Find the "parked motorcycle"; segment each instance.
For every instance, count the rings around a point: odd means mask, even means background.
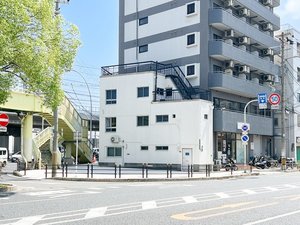
[[[271,167],[271,162],[267,160],[266,159],[264,156],[259,156],[261,157],[255,156],[248,164],[248,165],[253,166],[259,169],[263,169]]]
[[[225,166],[224,165],[226,171],[230,171],[231,169],[235,171],[239,169],[238,168],[234,161],[230,158],[228,158],[226,163]]]

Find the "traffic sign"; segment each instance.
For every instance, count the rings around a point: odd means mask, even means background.
[[[245,123],[242,125],[242,126],[241,130],[245,132],[249,130],[249,124]]]
[[[7,127],[4,127],[0,126],[0,132],[7,132]]]
[[[258,96],[258,103],[261,104],[267,104],[267,93],[259,93]]]
[[[280,99],[281,99],[280,95],[276,93],[271,93],[273,94],[270,94],[268,99],[271,105],[278,105],[280,103]]]
[[[7,114],[0,114],[0,126],[5,127],[7,126],[9,122],[9,118]]]
[[[244,142],[248,142],[249,140],[249,136],[247,135],[242,135],[241,140]]]

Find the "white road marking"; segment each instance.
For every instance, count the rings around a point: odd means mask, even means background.
[[[227,198],[231,197],[227,194],[223,192],[218,192],[220,193],[216,193],[214,194],[221,198]]]
[[[285,184],[284,186],[290,188],[298,188],[298,186],[289,184]]]
[[[92,188],[87,188],[90,190],[103,190],[103,188],[99,188],[96,187]]]
[[[254,191],[249,189],[248,189],[241,190],[247,194],[254,194],[258,193]]]
[[[273,220],[284,217],[300,213],[300,210],[298,210],[296,211],[291,212],[284,214],[279,215],[272,217],[270,217],[260,220],[255,221],[248,223],[242,225],[253,225],[262,223]]]
[[[22,218],[22,219],[14,223],[11,224],[13,225],[32,225],[41,220],[44,216],[42,215],[40,216],[35,216]]]
[[[186,203],[193,203],[198,202],[197,199],[192,196],[186,196],[182,198]]]
[[[51,195],[56,194],[54,195],[59,194],[71,193],[74,191],[68,190],[58,190],[56,191],[46,191],[36,192],[32,192],[24,193],[25,195],[34,196],[40,196]]]
[[[107,211],[107,207],[102,207],[98,208],[90,209],[87,213],[84,218],[87,219],[91,218],[95,218],[99,217],[104,216],[106,211]]]
[[[272,191],[278,191],[280,189],[272,187],[268,186],[270,187],[265,187],[265,189]]]
[[[89,194],[97,194],[102,192],[90,191],[84,191],[84,193]]]
[[[157,208],[156,202],[154,201],[148,201],[146,202],[142,202],[142,209],[144,210]]]

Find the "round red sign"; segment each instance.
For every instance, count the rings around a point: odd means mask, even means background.
[[[276,93],[271,93],[273,94],[270,94],[268,99],[270,104],[274,105],[278,105],[280,102],[280,95]]]
[[[2,126],[6,127],[7,126],[9,122],[9,118],[7,114],[0,114],[0,126]]]

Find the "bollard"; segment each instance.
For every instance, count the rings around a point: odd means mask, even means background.
[[[119,166],[119,178],[121,178],[121,163]]]
[[[91,178],[93,178],[93,171],[94,173],[93,168],[94,167],[92,163],[91,168]]]
[[[230,167],[231,171],[231,175],[233,175],[233,166]]]
[[[24,175],[26,175],[26,171],[27,167],[26,169],[26,163],[24,163]]]
[[[190,165],[188,165],[188,178],[190,178]]]
[[[144,178],[144,174],[145,170],[144,172],[145,168],[145,164],[143,164],[142,167],[142,178]]]
[[[193,165],[191,165],[191,179],[193,176]]]
[[[169,164],[167,164],[167,178],[169,178]]]
[[[117,165],[115,163],[115,178],[117,178]]]
[[[65,164],[63,162],[62,167],[62,176],[64,179],[64,172]]]
[[[172,164],[170,164],[170,178],[172,178]]]
[[[206,177],[208,177],[208,165],[205,165]]]
[[[87,168],[87,178],[89,178],[89,167],[90,165],[88,163]]]
[[[68,176],[68,164],[66,164],[66,179]]]
[[[252,173],[252,165],[250,165],[250,173]]]
[[[45,176],[46,180],[47,178],[48,170],[47,172],[48,167],[46,163],[45,168]]]
[[[148,164],[146,164],[146,178],[148,178]]]

